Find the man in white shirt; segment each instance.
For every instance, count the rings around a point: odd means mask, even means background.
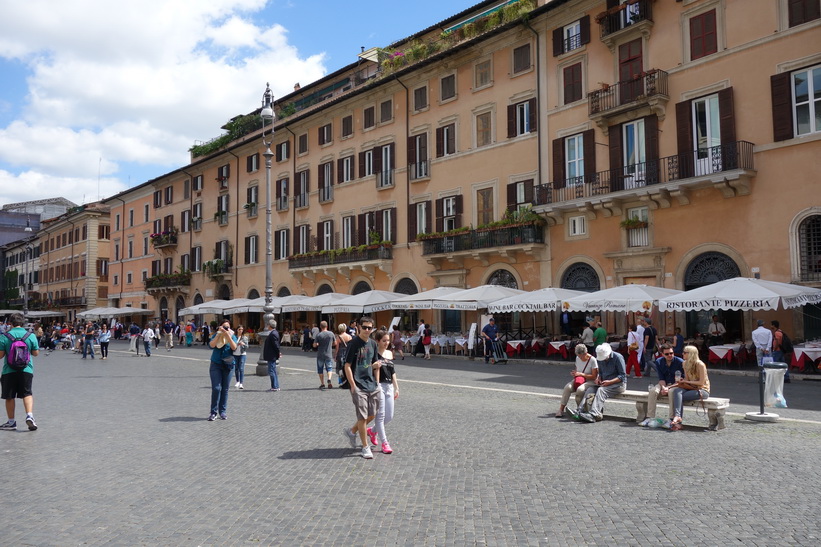
[[[756,349],[756,356],[759,367],[762,363],[762,360],[765,355],[769,355],[772,347],[773,335],[771,330],[764,327],[764,320],[757,320],[757,328],[752,333],[752,340]]]
[[[726,330],[724,326],[718,319],[717,315],[712,315],[712,321],[708,327],[708,333],[710,337],[710,341],[709,342],[710,346],[716,345],[720,345],[723,343]]]

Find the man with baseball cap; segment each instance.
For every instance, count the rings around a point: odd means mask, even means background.
[[[585,401],[589,401],[589,397],[594,397],[588,412],[578,412],[578,418],[582,421],[591,423],[602,420],[603,415],[602,411],[606,400],[611,396],[623,392],[626,388],[626,378],[625,363],[621,354],[613,352],[609,343],[599,345],[596,349],[597,358],[599,369],[599,374],[596,380],[596,385],[589,388],[585,393]]]

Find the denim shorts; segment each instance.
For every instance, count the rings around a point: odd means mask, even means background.
[[[333,359],[326,360],[317,358],[316,363],[317,373],[321,374],[326,371],[331,373],[334,369],[334,363]]]

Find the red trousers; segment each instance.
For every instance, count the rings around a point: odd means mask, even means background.
[[[635,373],[637,378],[643,377],[641,373],[642,368],[638,356],[638,352],[631,350],[629,354],[626,366],[626,375],[630,376],[631,367],[635,369]]]

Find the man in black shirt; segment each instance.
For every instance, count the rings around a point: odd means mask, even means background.
[[[343,429],[344,433],[352,448],[356,448],[356,433],[358,432],[362,447],[361,456],[366,459],[372,459],[373,457],[367,438],[367,424],[372,421],[378,412],[380,403],[379,375],[379,370],[372,365],[378,361],[377,344],[370,336],[374,328],[373,318],[368,317],[362,317],[358,324],[358,335],[349,343],[344,366],[344,373],[349,385],[353,402],[355,406],[357,420],[353,427]]]

